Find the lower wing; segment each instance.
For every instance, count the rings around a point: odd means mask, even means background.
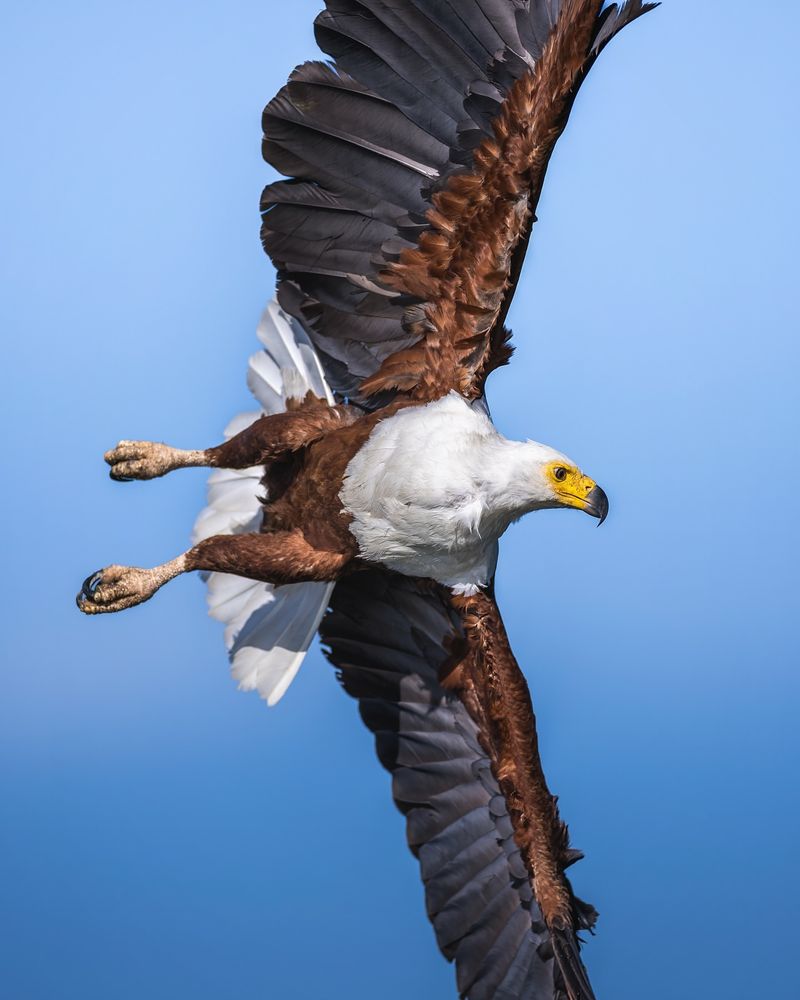
[[[375,735],[378,757],[392,775],[395,804],[406,815],[409,846],[419,859],[429,915],[442,953],[455,964],[460,995],[473,1000],[592,1000],[593,995],[579,956],[578,930],[592,928],[596,915],[592,908],[576,899],[563,873],[581,855],[568,849],[566,833],[541,775],[540,790],[547,798],[532,817],[525,785],[540,774],[532,709],[527,724],[527,744],[536,760],[516,775],[505,759],[509,750],[501,733],[503,710],[496,704],[486,713],[486,700],[470,681],[470,659],[480,672],[497,675],[496,660],[500,654],[518,671],[492,600],[484,596],[482,624],[494,630],[491,638],[480,637],[474,606],[464,616],[441,587],[375,569],[357,573],[338,583],[319,632],[347,692],[358,700],[362,719]],[[530,826],[550,837],[556,886],[548,886],[533,861],[546,862],[540,847],[531,844]],[[569,911],[559,923],[540,897],[554,889],[566,897]]]

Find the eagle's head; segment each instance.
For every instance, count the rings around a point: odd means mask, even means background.
[[[533,461],[529,466],[530,509],[561,508],[574,508],[594,516],[602,524],[609,512],[609,501],[604,491],[572,461],[562,454],[546,446],[529,442],[527,446],[531,450]]]

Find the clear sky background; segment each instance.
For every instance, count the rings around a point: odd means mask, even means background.
[[[72,600],[84,575],[110,561],[152,565],[181,552],[205,496],[202,470],[126,487],[108,482],[101,453],[122,437],[154,438],[191,448],[213,444],[230,416],[250,406],[243,375],[260,310],[272,294],[273,274],[258,241],[258,198],[269,175],[260,158],[260,111],[295,64],[316,54],[310,24],[321,1],[133,2],[5,3],[2,38],[2,211],[3,645],[0,717],[0,993],[9,1000],[404,1000],[454,997],[451,971],[435,950],[416,869],[369,736],[317,650],[280,707],[272,712],[229,681],[220,627],[207,618],[200,581],[182,578],[141,609],[96,621],[80,617]],[[761,10],[741,0],[668,0],[661,9],[622,34],[594,69],[551,166],[530,261],[511,318],[519,348],[515,364],[490,383],[494,415],[505,434],[548,441],[577,459],[611,496],[613,514],[602,530],[573,512],[544,512],[513,528],[503,547],[498,585],[511,636],[532,684],[541,722],[545,764],[585,860],[575,871],[576,886],[602,913],[586,956],[600,1000],[742,999],[795,995],[798,904],[798,509],[798,8],[785,0]]]

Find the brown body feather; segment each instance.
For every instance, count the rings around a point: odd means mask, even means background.
[[[290,401],[287,412],[263,416],[228,441],[205,452],[205,463],[214,467],[240,469],[263,465],[265,494],[260,535],[216,536],[193,549],[192,568],[228,572],[278,583],[292,582],[281,569],[280,580],[271,579],[264,567],[272,564],[272,545],[261,539],[278,536],[287,541],[299,579],[321,579],[320,566],[336,566],[329,579],[337,579],[344,567],[357,558],[358,546],[349,528],[351,517],[343,510],[340,495],[347,467],[380,422],[415,402],[399,398],[383,409],[367,414],[346,404],[332,405],[310,393],[301,401]],[[224,554],[227,545],[231,550],[230,557]],[[308,562],[307,572],[302,559]]]
[[[286,455],[281,463],[267,467],[264,480],[267,490],[262,531],[300,531],[310,544],[320,550],[340,553],[355,560],[358,550],[356,540],[349,528],[351,517],[343,510],[340,495],[347,467],[379,423],[412,403],[398,400],[382,409],[366,415],[347,407],[347,417],[339,421],[322,436],[310,438],[302,449]]]

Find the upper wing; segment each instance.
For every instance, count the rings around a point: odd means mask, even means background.
[[[496,721],[481,715],[482,698],[468,692],[469,658],[474,655],[479,671],[495,671],[498,641],[505,641],[498,615],[493,625],[495,640],[483,641],[469,622],[467,631],[444,589],[377,569],[357,573],[338,583],[320,633],[348,693],[358,699],[363,720],[375,734],[378,756],[393,776],[393,795],[406,817],[410,847],[419,858],[429,914],[443,954],[455,963],[460,994],[473,1000],[591,1000],[592,994],[578,954],[577,930],[591,928],[596,917],[592,908],[575,900],[562,872],[581,855],[568,849],[566,833],[546,786],[539,786],[545,800],[533,822],[551,838],[559,890],[566,892],[569,908],[565,927],[554,926],[542,894],[548,891],[545,872],[532,873],[532,855],[542,847],[534,847],[518,807],[539,767],[533,718],[526,686],[515,716],[528,745],[527,772],[517,777]],[[462,697],[442,685],[442,674],[463,657]]]
[[[264,158],[292,180],[272,184],[263,192],[263,242],[279,271],[279,297],[284,308],[302,322],[322,358],[328,380],[339,394],[373,407],[396,391],[431,400],[454,388],[470,398],[481,394],[487,374],[510,357],[504,322],[525,255],[546,168],[581,83],[601,49],[622,27],[655,5],[635,0],[603,9],[603,0],[330,0],[316,23],[317,40],[334,64],[309,63],[300,67],[264,112]]]

